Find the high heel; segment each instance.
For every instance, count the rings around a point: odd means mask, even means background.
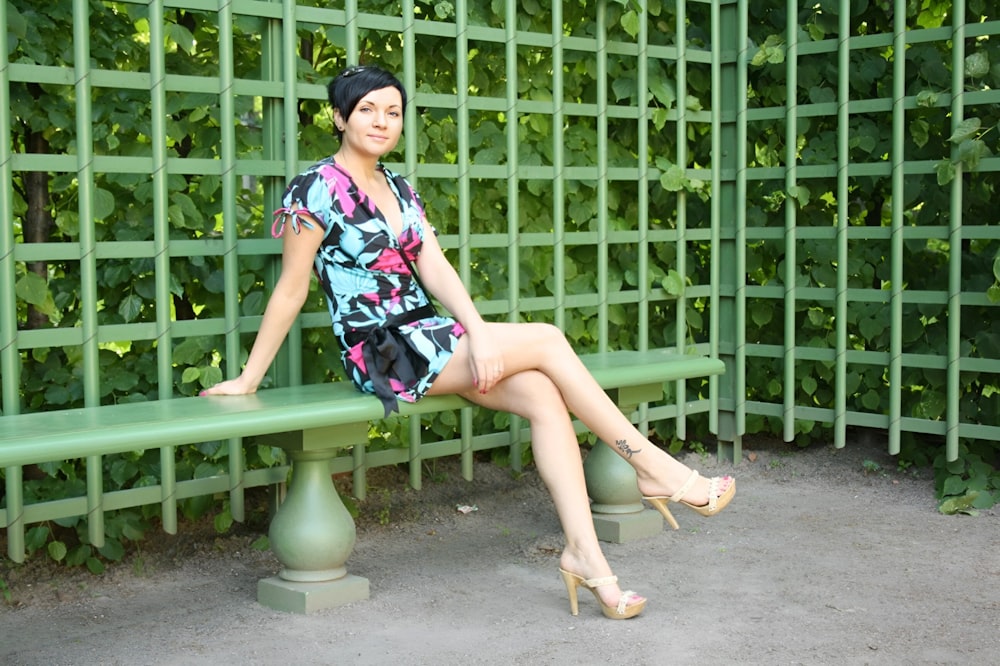
[[[591,591],[601,606],[605,616],[611,619],[627,619],[638,615],[644,608],[646,600],[632,605],[627,605],[628,601],[637,595],[632,591],[623,591],[617,606],[606,606],[598,594],[596,588],[605,585],[616,584],[617,576],[611,576],[591,579],[587,579],[559,568],[568,592],[572,616],[578,615],[578,608],[577,587],[583,587]]]
[[[642,496],[647,501],[661,513],[674,530],[679,529],[679,525],[670,512],[668,506],[668,502],[676,502],[694,510],[703,516],[713,516],[728,505],[735,493],[735,479],[732,480],[725,492],[720,495],[717,490],[723,478],[715,477],[710,479],[708,503],[703,505],[695,505],[682,500],[700,476],[696,470],[692,470],[691,474],[682,487],[673,496]]]

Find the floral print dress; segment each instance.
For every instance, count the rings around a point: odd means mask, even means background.
[[[348,173],[330,157],[313,165],[290,182],[283,199],[283,207],[276,211],[272,235],[280,238],[288,224],[296,234],[304,226],[312,228],[311,222],[299,215],[306,214],[321,226],[325,234],[313,264],[328,303],[334,332],[341,344],[341,358],[348,376],[359,390],[375,394],[382,400],[387,415],[398,408],[396,398],[412,403],[424,396],[452,354],[464,329],[454,318],[437,315],[402,254],[413,264],[422,248],[426,217],[419,198],[406,179],[380,166],[402,212],[402,230],[398,238],[371,199],[357,187]]]

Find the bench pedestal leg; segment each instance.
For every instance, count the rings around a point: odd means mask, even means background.
[[[369,598],[369,584],[367,579],[347,574],[345,564],[356,542],[356,530],[353,520],[340,499],[332,482],[329,466],[334,451],[289,451],[293,464],[292,478],[287,495],[272,521],[269,532],[270,547],[284,567],[278,576],[258,581],[258,602],[276,610],[304,613]]]
[[[663,528],[663,520],[659,512],[644,507],[638,490],[635,472],[631,466],[602,442],[598,442],[589,453],[584,463],[584,471],[588,493],[592,501],[591,509],[598,538],[602,541],[620,543],[641,539],[660,534]]]

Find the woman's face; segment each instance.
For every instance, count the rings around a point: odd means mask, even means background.
[[[391,86],[369,92],[360,99],[349,117],[345,120],[339,110],[334,111],[334,121],[343,129],[342,148],[368,156],[381,157],[394,149],[401,135],[403,124],[402,96],[397,88]]]

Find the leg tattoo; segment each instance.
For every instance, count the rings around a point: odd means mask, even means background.
[[[626,458],[630,459],[633,454],[640,453],[642,449],[636,450],[632,450],[625,439],[616,440],[616,446]]]

